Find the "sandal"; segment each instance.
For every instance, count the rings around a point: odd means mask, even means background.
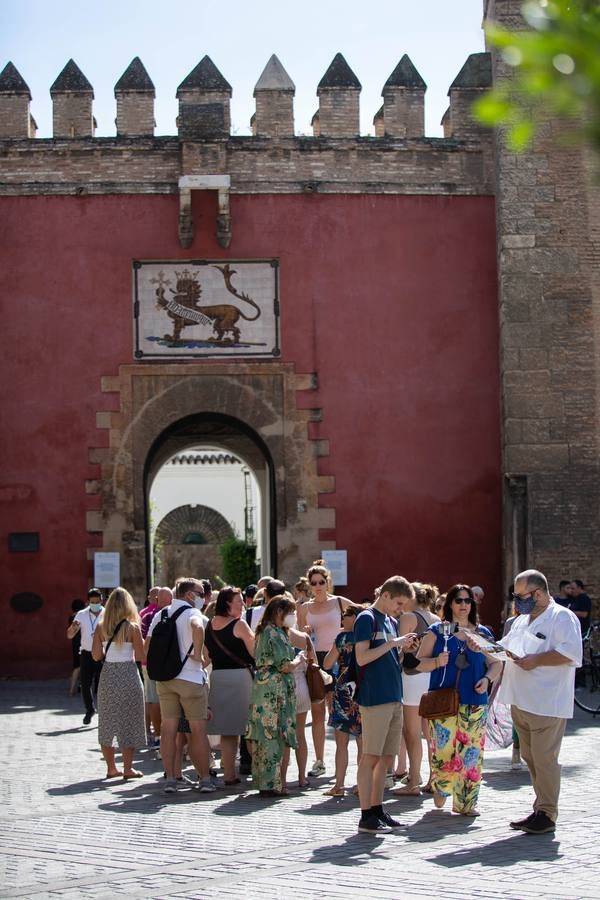
[[[324,796],[339,797],[343,797],[345,794],[345,787],[339,787],[335,785],[323,793]]]
[[[301,789],[306,789],[310,787],[310,782],[307,778],[303,781],[298,781],[298,788]]]
[[[118,770],[113,771],[115,772],[107,772],[105,779],[107,780],[116,778],[123,777],[123,772]]]
[[[393,774],[393,780],[396,781],[403,781],[401,780],[408,776],[408,771],[401,772],[403,773],[395,772]]]
[[[144,773],[138,770],[133,769],[128,772],[123,774],[123,778],[126,780],[142,778]]]
[[[422,785],[421,791],[424,793],[430,794],[434,793],[431,782],[426,782],[428,783],[423,786]]]
[[[396,796],[420,796],[421,791],[419,785],[411,786],[408,784],[406,784],[401,787],[392,789],[390,793]]]
[[[475,818],[480,816],[481,814],[477,807],[466,808],[468,809],[458,810],[454,810],[452,811],[460,815]]]

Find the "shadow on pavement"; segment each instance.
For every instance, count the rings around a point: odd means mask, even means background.
[[[560,844],[554,834],[537,835],[533,836],[522,832],[516,832],[509,837],[486,844],[474,847],[455,850],[435,856],[430,856],[429,861],[436,865],[451,868],[467,867],[477,864],[494,868],[514,866],[524,862],[545,862],[561,858],[564,854],[559,853]]]
[[[379,836],[360,833],[356,833],[335,844],[321,846],[313,849],[308,861],[313,864],[333,864],[346,867],[364,866],[377,859],[391,859],[389,853],[379,851],[385,844],[385,840],[393,839],[392,835]]]

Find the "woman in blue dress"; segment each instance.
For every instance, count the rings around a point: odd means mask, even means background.
[[[323,667],[329,671],[337,663],[338,673],[333,694],[332,708],[328,724],[335,729],[336,754],[335,759],[335,785],[324,793],[329,796],[344,796],[345,791],[344,782],[348,764],[348,748],[350,736],[355,736],[357,744],[357,765],[360,760],[362,749],[360,713],[358,704],[354,698],[354,686],[348,681],[348,671],[354,648],[354,626],[357,615],[364,610],[363,606],[349,604],[342,613],[341,624],[343,630],[338,634],[332,647],[324,659]]]

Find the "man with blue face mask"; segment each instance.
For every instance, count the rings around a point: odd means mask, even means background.
[[[88,593],[88,605],[77,613],[67,631],[67,638],[71,639],[79,632],[81,633],[80,662],[81,695],[85,706],[84,725],[89,725],[95,712],[95,699],[97,692],[102,663],[94,660],[92,656],[92,643],[96,627],[101,620],[101,614],[103,610],[103,599],[101,591],[93,587]]]
[[[554,832],[557,817],[560,777],[559,753],[567,719],[573,716],[575,669],[581,665],[582,650],[579,622],[574,613],[556,603],[549,594],[547,580],[541,572],[531,569],[518,574],[515,580],[513,598],[517,615],[510,632],[500,641],[512,658],[506,663],[498,700],[510,704],[514,724],[519,737],[521,755],[529,768],[535,795],[532,815],[510,823],[511,828],[534,834]]]

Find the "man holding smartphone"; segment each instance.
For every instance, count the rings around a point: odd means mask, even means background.
[[[417,636],[411,633],[399,638],[396,618],[402,610],[402,598],[414,599],[414,591],[411,584],[401,576],[392,576],[385,581],[374,604],[357,617],[354,628],[355,650],[357,669],[357,697],[361,715],[363,748],[357,776],[361,813],[358,831],[375,834],[388,832],[403,826],[383,809],[383,796],[387,771],[398,751],[402,733],[402,709],[401,650],[416,650]]]

